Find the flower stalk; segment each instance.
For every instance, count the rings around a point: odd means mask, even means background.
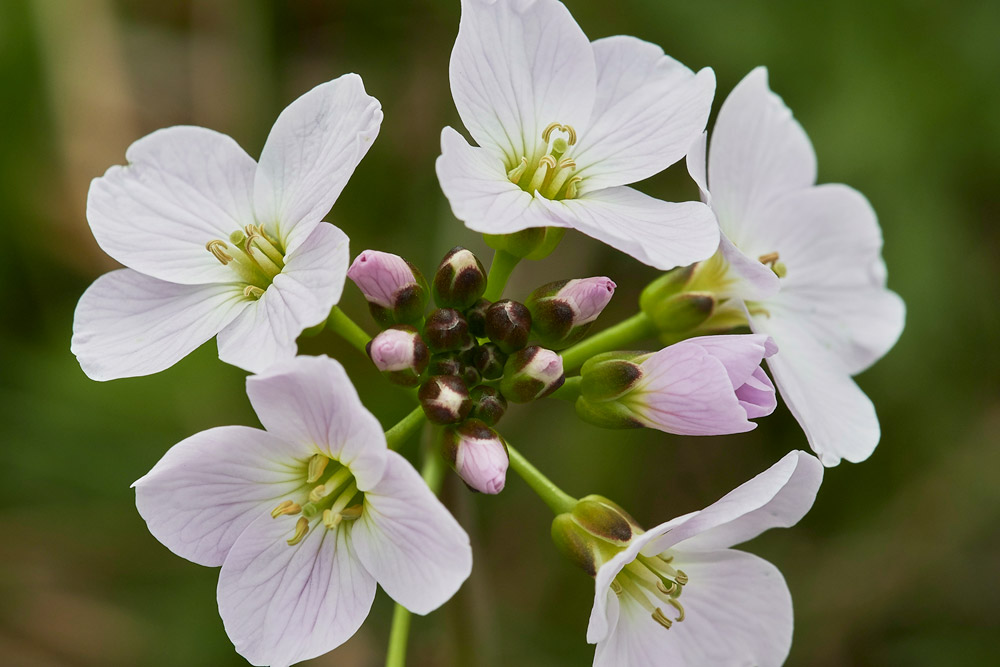
[[[562,490],[542,473],[526,459],[513,447],[508,443],[507,448],[511,467],[551,509],[556,515],[571,511],[577,500]]]
[[[367,356],[367,345],[371,338],[368,334],[345,313],[338,306],[334,306],[331,310],[327,322],[327,327],[339,335],[356,349]]]
[[[591,357],[608,351],[627,349],[635,343],[656,336],[657,330],[654,323],[645,313],[639,312],[631,317],[609,328],[591,336],[562,352],[564,372],[568,372],[578,368]]]
[[[520,258],[504,250],[496,250],[488,274],[488,285],[484,297],[490,301],[496,301],[501,298],[507,283],[516,266],[520,262]]]

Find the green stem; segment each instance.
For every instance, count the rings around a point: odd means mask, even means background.
[[[532,489],[552,510],[555,514],[559,514],[570,511],[578,500],[563,491],[536,468],[515,449],[508,444],[507,448],[510,460],[511,466],[520,477],[525,480]]]
[[[589,337],[562,352],[563,366],[566,373],[578,368],[590,358],[598,354],[615,350],[625,350],[638,341],[653,337],[658,332],[654,323],[644,312],[640,312],[635,315],[607,329]]]
[[[570,401],[574,401],[580,396],[580,387],[582,380],[582,376],[573,376],[566,379],[563,385],[548,397]]]
[[[327,327],[332,330],[343,338],[350,344],[361,352],[367,355],[366,345],[372,338],[337,306],[334,305],[327,320]]]
[[[422,407],[418,406],[401,420],[385,432],[386,439],[389,449],[398,449],[424,422],[425,418],[425,414]]]
[[[483,297],[492,302],[499,300],[502,296],[508,280],[514,269],[520,261],[520,258],[503,250],[496,250],[489,270],[488,279],[488,287]]]

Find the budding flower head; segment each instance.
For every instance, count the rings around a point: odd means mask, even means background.
[[[427,347],[415,328],[405,325],[399,325],[385,330],[376,335],[366,346],[367,351],[375,366],[393,382],[406,386],[417,386],[420,376],[428,366],[430,355]]]
[[[445,352],[466,350],[472,347],[473,341],[468,329],[468,323],[457,310],[449,308],[439,308],[431,313],[426,322],[424,329],[424,338],[430,350],[435,354]]]
[[[458,425],[449,427],[444,431],[442,445],[442,455],[472,490],[488,494],[497,494],[504,488],[509,459],[505,443],[499,434],[479,419],[469,419]]]
[[[470,393],[473,405],[470,416],[480,420],[492,427],[503,417],[508,405],[507,401],[499,391],[491,386],[476,386]]]
[[[368,303],[373,317],[381,326],[386,327],[396,324],[410,324],[418,321],[423,315],[428,296],[427,283],[418,269],[398,255],[372,250],[364,250],[353,262],[347,273],[348,277],[358,286]]]
[[[431,376],[419,389],[418,397],[422,407],[429,421],[439,424],[448,424],[460,422],[468,416],[472,408],[472,402],[466,384],[461,378],[451,375]]]
[[[609,302],[617,285],[607,277],[566,280],[547,284],[535,290],[525,302],[530,311],[535,334],[542,343],[553,349],[560,349],[569,346],[581,339]]]
[[[504,373],[500,386],[501,391],[508,400],[517,403],[524,403],[544,397],[559,388],[565,381],[563,370],[562,358],[553,351],[537,346],[530,346],[509,356],[504,368]]]
[[[477,257],[470,251],[462,247],[455,247],[444,257],[435,274],[432,286],[435,302],[439,307],[463,310],[473,305],[482,297],[487,285],[487,274]]]
[[[493,303],[487,310],[485,316],[485,333],[503,352],[508,353],[524,348],[528,341],[530,335],[532,323],[531,314],[526,306],[513,300],[505,299]]]

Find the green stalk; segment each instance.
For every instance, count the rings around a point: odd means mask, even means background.
[[[503,250],[495,250],[494,257],[488,275],[488,285],[484,297],[491,302],[499,300],[502,296],[507,283],[514,269],[520,261],[520,258]]]
[[[418,406],[401,420],[385,432],[386,439],[389,449],[398,449],[424,422],[425,418],[425,414],[422,407]]]
[[[326,323],[327,327],[339,335],[363,354],[367,355],[366,345],[372,339],[367,333],[337,306],[334,306],[331,311]]]
[[[576,499],[564,492],[529,462],[514,448],[508,444],[507,448],[511,466],[520,477],[525,480],[532,489],[550,508],[557,515],[570,511],[576,503]]]
[[[563,366],[566,373],[578,368],[595,355],[615,350],[629,350],[637,342],[655,336],[658,331],[653,321],[643,311],[609,328],[591,336],[562,352]]]
[[[562,386],[548,397],[569,401],[575,401],[580,395],[580,387],[582,380],[581,376],[567,377]]]

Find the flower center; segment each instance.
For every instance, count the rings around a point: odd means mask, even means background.
[[[240,282],[244,283],[244,296],[254,299],[259,299],[284,267],[284,252],[280,243],[265,232],[262,226],[250,224],[230,235],[229,242],[217,239],[208,242],[205,247],[221,263],[234,271]]]
[[[773,272],[780,278],[784,278],[787,274],[787,267],[783,262],[779,261],[780,257],[778,252],[770,252],[759,257],[758,259],[762,264],[770,266]]]
[[[321,523],[327,530],[335,530],[345,521],[353,521],[362,515],[364,498],[364,494],[359,492],[354,478],[349,469],[322,454],[317,454],[310,458],[305,473],[304,486],[314,485],[305,497],[301,497],[299,502],[289,499],[282,502],[271,511],[272,518],[300,515],[295,524],[293,536],[287,541],[290,546],[298,544],[308,533],[312,525]]]
[[[542,133],[542,148],[544,155],[532,164],[526,156],[508,170],[507,175],[511,182],[530,194],[538,193],[551,200],[574,199],[578,193],[578,183],[583,179],[573,175],[576,169],[576,163],[566,154],[577,141],[576,130],[571,126],[558,123],[550,123]]]
[[[682,570],[676,569],[671,565],[673,557],[664,552],[657,556],[649,557],[640,555],[620,572],[613,581],[611,585],[612,590],[620,597],[626,596],[638,602],[651,616],[658,623],[668,630],[674,622],[682,622],[685,617],[685,611],[679,600],[683,588],[688,582],[688,577]],[[676,617],[672,619],[662,610],[668,606],[676,610]]]

